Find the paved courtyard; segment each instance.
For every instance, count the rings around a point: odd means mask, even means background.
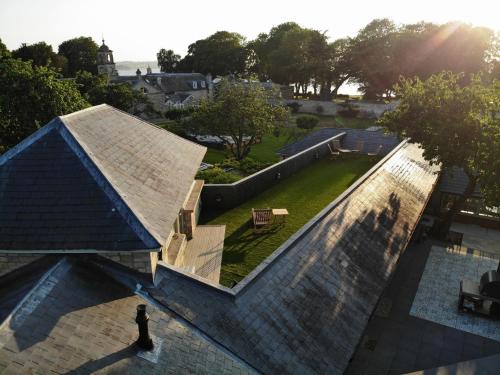
[[[457,307],[460,280],[467,279],[474,281],[479,281],[482,275],[489,270],[496,270],[498,266],[498,258],[489,256],[485,253],[477,254],[465,248],[452,249],[436,246],[432,246],[410,313],[414,316],[485,337],[500,341],[500,321],[488,319],[458,311]]]
[[[500,256],[500,230],[485,228],[475,225],[459,223],[453,223],[451,230],[456,232],[463,233],[462,246],[495,254]]]
[[[411,244],[401,258],[397,269],[392,280],[382,296],[379,304],[366,329],[363,337],[346,372],[347,375],[356,375],[401,374],[483,357],[500,353],[500,342],[487,338],[413,316],[410,313],[429,254],[433,244],[428,241],[421,244]]]

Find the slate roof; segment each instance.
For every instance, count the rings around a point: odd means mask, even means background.
[[[343,374],[380,296],[392,274],[399,258],[410,238],[437,180],[437,167],[429,165],[422,156],[422,150],[411,144],[404,144],[359,183],[334,202],[271,255],[255,270],[234,288],[234,295],[208,287],[201,288],[198,282],[162,266],[156,269],[162,279],[159,286],[149,291],[159,301],[184,317],[262,372],[268,374]]]
[[[158,249],[164,245],[179,211],[188,193],[206,149],[137,118],[106,105],[102,105],[56,118],[33,135],[0,157],[0,250],[28,250],[32,251],[67,250],[85,251],[90,250],[137,250]]]
[[[463,169],[456,167],[452,167],[451,169],[443,172],[441,178],[439,187],[439,191],[443,193],[447,193],[460,195],[466,190],[469,179],[463,170]],[[476,186],[473,196],[479,198],[482,196],[480,186]]]
[[[291,156],[311,147],[336,135],[345,132],[346,134],[341,141],[344,148],[351,149],[355,149],[358,141],[363,141],[364,143],[363,153],[376,152],[379,145],[383,146],[382,150],[380,154],[385,155],[389,153],[399,142],[398,138],[394,135],[386,134],[382,131],[372,131],[361,129],[339,128],[323,128],[318,130],[298,141],[283,147],[277,151],[278,154],[284,156]]]
[[[240,374],[257,374],[251,367],[174,314],[140,297],[127,287],[111,278],[104,272],[88,263],[65,260],[31,291],[27,298],[0,329],[0,374],[87,374],[91,373],[108,374]],[[137,304],[146,304],[150,317],[149,324],[150,334],[161,341],[157,364],[138,356],[138,351],[134,343],[139,334],[135,320]]]

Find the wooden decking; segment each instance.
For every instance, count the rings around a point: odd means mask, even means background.
[[[188,241],[186,247],[180,250],[175,262],[175,266],[186,269],[188,269],[194,266],[194,273],[199,276],[206,278],[214,282],[218,283],[219,281],[225,232],[225,225],[203,225],[197,226],[192,239]]]

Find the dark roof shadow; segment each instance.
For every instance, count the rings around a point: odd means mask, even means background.
[[[53,329],[64,315],[90,307],[95,306],[134,295],[131,290],[119,284],[94,265],[70,259],[71,266],[63,275],[53,275],[34,292],[34,299],[41,299],[39,305],[25,319],[21,326],[16,328],[13,335],[19,351],[23,351],[42,341],[46,340],[50,335]],[[57,281],[47,295],[47,290],[54,281],[56,277]],[[95,316],[92,324],[98,323],[99,316]]]

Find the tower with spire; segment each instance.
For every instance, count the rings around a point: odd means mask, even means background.
[[[113,53],[105,43],[104,38],[102,40],[102,44],[99,48],[97,54],[97,66],[98,74],[106,74],[109,78],[119,76],[113,59]]]

